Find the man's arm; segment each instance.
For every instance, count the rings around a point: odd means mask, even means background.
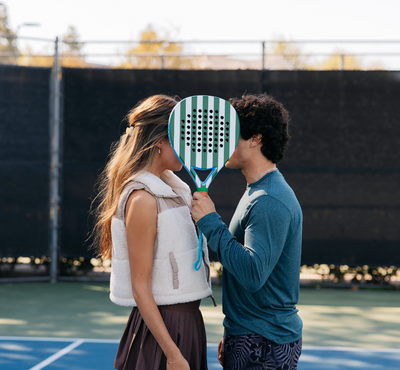
[[[220,262],[238,281],[244,287],[251,292],[257,292],[265,283],[280,257],[286,241],[291,219],[290,211],[279,201],[266,195],[258,198],[251,206],[248,211],[246,223],[244,227],[244,245],[240,244],[232,234],[216,212],[209,213],[197,221],[199,227],[206,237],[208,244],[213,251],[217,253]],[[198,211],[194,205],[194,212],[196,216]]]

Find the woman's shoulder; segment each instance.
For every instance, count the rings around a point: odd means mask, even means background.
[[[128,208],[128,202],[132,203],[133,199],[136,199],[135,203],[145,207],[148,206],[156,205],[156,201],[153,195],[150,193],[145,185],[139,182],[133,181],[129,181],[124,187],[119,198],[118,205],[116,213],[116,217],[121,219],[125,218],[126,209]]]
[[[146,190],[143,188],[135,190],[133,190],[129,195],[126,204],[126,208],[127,206],[132,204],[136,207],[147,207],[156,206],[156,201],[155,197]]]
[[[157,203],[155,197],[145,190],[143,189],[139,189],[131,192],[127,200],[125,208],[125,214],[127,215],[130,213],[135,213],[141,216],[141,217],[145,217],[145,215],[157,215]]]

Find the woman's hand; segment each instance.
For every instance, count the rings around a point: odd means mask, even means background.
[[[183,357],[179,360],[175,361],[169,361],[167,358],[167,365],[166,369],[169,370],[190,370],[189,364],[188,363],[186,359],[182,356]],[[168,363],[169,362],[171,363]]]

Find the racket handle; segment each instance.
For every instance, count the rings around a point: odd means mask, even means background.
[[[203,235],[200,229],[199,231],[199,241],[198,252],[198,256],[197,260],[194,265],[194,268],[197,272],[199,270],[201,266],[202,256],[202,249],[203,239]]]
[[[198,252],[198,256],[197,260],[194,265],[194,268],[196,271],[200,269],[201,265],[202,257],[202,249],[203,239],[203,235],[200,229],[199,230],[199,241]],[[206,197],[208,196],[207,188],[198,188],[197,191],[201,194]]]
[[[199,187],[198,189],[197,187],[197,192],[198,192],[204,196],[207,197],[208,195],[208,188],[204,187]]]

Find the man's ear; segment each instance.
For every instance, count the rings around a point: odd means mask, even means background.
[[[254,147],[260,144],[262,139],[262,134],[258,134],[254,135],[251,139],[251,147]]]

